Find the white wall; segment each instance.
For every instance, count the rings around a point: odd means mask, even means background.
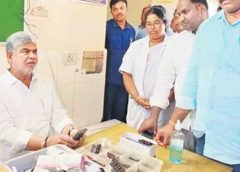
[[[78,2],[71,0],[25,0],[25,31],[31,33],[38,43],[39,55],[39,63],[36,71],[51,78],[55,82],[59,97],[69,114],[74,120],[79,127],[100,122],[102,116],[105,78],[105,69],[106,53],[104,49],[105,33],[105,28],[107,12],[107,6],[95,4]],[[104,51],[103,68],[102,73],[89,74],[85,74],[82,66],[83,60],[82,56],[84,51]],[[7,67],[5,59],[4,47],[0,47],[0,72],[2,73]],[[69,58],[69,54],[73,56],[73,58]]]

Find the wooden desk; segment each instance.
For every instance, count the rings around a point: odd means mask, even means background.
[[[233,170],[229,167],[221,164],[204,157],[191,152],[186,150],[184,150],[183,154],[183,158],[184,160],[182,164],[173,164],[168,160],[169,156],[169,149],[158,146],[157,149],[157,158],[161,159],[164,163],[162,168],[162,172],[230,172]],[[114,126],[101,131],[91,135],[86,138],[85,144],[89,144],[91,142],[99,139],[105,137],[110,139],[114,141],[115,142],[119,142],[119,139],[122,134],[126,132],[134,132],[134,133],[138,132],[134,129],[130,127],[125,124],[121,123]]]

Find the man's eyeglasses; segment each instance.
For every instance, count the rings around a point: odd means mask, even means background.
[[[152,22],[154,23],[146,22],[145,27],[147,28],[156,27],[162,24],[164,22],[161,20],[155,20],[157,21]]]

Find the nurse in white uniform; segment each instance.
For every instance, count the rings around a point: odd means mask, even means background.
[[[149,117],[150,113],[150,108],[149,99],[153,94],[153,92],[160,64],[160,60],[163,53],[165,49],[168,38],[165,35],[165,26],[166,22],[164,14],[160,8],[156,6],[152,6],[149,10],[146,15],[146,20],[145,25],[148,36],[132,43],[125,55],[122,63],[119,70],[122,73],[125,87],[129,94],[129,99],[127,117],[127,124],[137,129],[140,127],[145,118]],[[162,111],[158,121],[158,127],[160,127],[167,123],[170,117],[173,107],[173,102],[166,110]]]

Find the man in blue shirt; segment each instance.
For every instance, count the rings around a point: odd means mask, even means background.
[[[147,33],[145,29],[145,21],[146,15],[148,11],[150,8],[149,4],[148,6],[145,6],[142,10],[141,18],[141,22],[140,25],[135,28],[136,33],[135,37],[135,41],[136,40],[146,37],[144,36],[147,36]]]
[[[202,24],[198,30],[189,70],[182,93],[181,100],[177,102],[177,107],[168,124],[162,128],[158,130],[157,136],[157,140],[160,145],[165,146],[168,144],[171,133],[174,129],[177,119],[183,120],[190,110],[196,109],[196,120],[193,129],[200,131],[198,134],[202,139],[204,144],[203,154],[210,158],[232,166],[234,172],[240,172],[240,114],[239,116],[240,109],[240,37],[240,0],[218,0],[223,10]]]
[[[122,62],[122,59],[124,55],[132,41],[134,41],[135,35],[135,30],[131,25],[127,23],[126,19],[127,15],[127,0],[110,0],[110,6],[113,19],[107,20],[106,33],[105,47],[107,50],[107,60],[106,77],[105,94],[104,105],[104,109],[102,121],[105,121],[111,119],[117,119],[124,122],[126,121],[126,117],[128,100],[128,94],[125,88],[123,83],[122,76],[119,71],[119,68]]]

